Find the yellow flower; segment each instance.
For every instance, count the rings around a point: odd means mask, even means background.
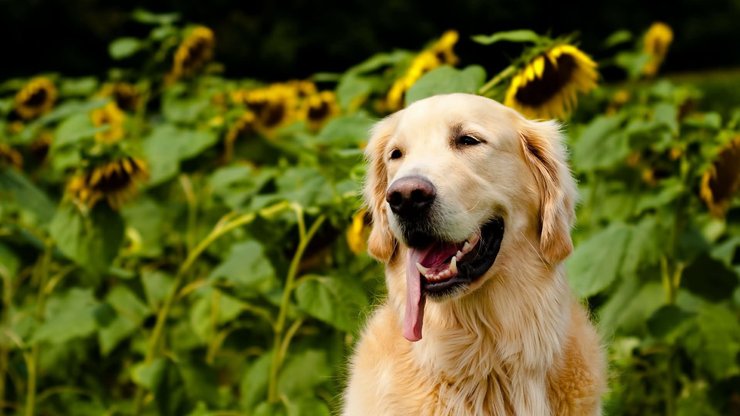
[[[67,187],[69,193],[79,202],[91,208],[102,199],[106,200],[113,209],[118,209],[137,192],[137,184],[148,178],[148,169],[146,163],[139,159],[128,156],[95,167],[71,179]]]
[[[356,254],[360,254],[365,252],[367,248],[367,240],[369,236],[370,230],[368,222],[366,220],[366,212],[363,208],[353,216],[351,225],[346,232],[347,243],[351,251]]]
[[[729,207],[733,197],[740,188],[740,136],[736,136],[732,141],[722,147],[716,159],[702,176],[701,181],[700,195],[708,207],[711,214],[721,218]]]
[[[239,117],[229,129],[225,138],[225,153],[224,157],[226,161],[232,160],[234,144],[240,136],[253,133],[257,131],[257,117],[252,111],[247,111]]]
[[[313,82],[306,80],[293,80],[287,82],[287,86],[294,89],[298,98],[304,98],[316,94],[317,90],[316,86]]]
[[[193,29],[191,32],[178,47],[175,53],[172,71],[172,76],[176,79],[186,76],[192,75],[202,68],[206,63],[212,59],[215,42],[215,37],[212,30],[204,26],[200,26]]]
[[[453,48],[459,37],[457,31],[446,31],[442,37],[429,48],[418,54],[412,61],[409,67],[401,78],[397,79],[390,88],[386,98],[386,111],[396,111],[402,107],[405,94],[414,84],[425,73],[442,65],[454,65],[458,62],[458,58],[454,53]]]
[[[267,133],[294,120],[296,113],[298,101],[298,93],[296,89],[284,83],[276,83],[268,86],[250,91],[244,98],[244,101],[247,106],[256,116],[258,129]]]
[[[307,121],[308,125],[311,130],[318,130],[328,120],[339,113],[339,107],[337,103],[337,99],[335,93],[331,91],[323,91],[307,97],[302,103],[301,116]]]
[[[57,90],[52,81],[44,77],[39,77],[33,79],[22,88],[15,96],[15,110],[21,118],[27,120],[35,118],[46,113],[52,109],[57,97]]]
[[[643,73],[648,76],[654,76],[657,72],[664,59],[667,54],[670,45],[673,39],[673,31],[669,26],[661,22],[654,22],[645,34],[643,39],[644,47],[644,52],[651,57],[643,69]]]
[[[8,145],[4,143],[0,143],[0,167],[6,166],[10,166],[21,170],[23,164],[23,160],[22,156],[19,152]]]
[[[107,126],[107,128],[97,132],[95,135],[95,140],[100,143],[111,144],[118,142],[124,137],[124,129],[123,124],[125,120],[125,113],[119,109],[115,102],[110,102],[103,107],[96,109],[91,112],[91,118],[94,126],[98,127]]]
[[[112,97],[119,108],[128,111],[136,111],[140,105],[141,96],[135,85],[123,82],[116,82],[114,83],[106,83],[101,89],[99,95],[105,97]]]
[[[595,62],[587,55],[573,45],[562,44],[556,46],[537,56],[529,62],[514,76],[506,93],[504,103],[531,118],[541,118],[545,119],[565,116],[577,102],[577,93],[586,93],[596,88],[598,75]]]

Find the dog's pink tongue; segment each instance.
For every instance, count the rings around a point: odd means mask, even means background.
[[[422,331],[425,297],[421,289],[421,277],[416,265],[417,262],[421,262],[431,248],[420,250],[409,248],[407,262],[407,289],[406,304],[403,328],[403,335],[408,341],[415,342],[422,338]]]

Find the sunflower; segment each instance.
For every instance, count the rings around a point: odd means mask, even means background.
[[[593,90],[596,86],[598,75],[595,62],[587,55],[574,46],[567,44],[559,44],[536,56],[532,59],[514,76],[506,93],[504,103],[531,118],[544,118],[563,117],[568,113],[576,102],[578,93],[585,93]]]
[[[323,91],[307,97],[302,104],[301,115],[306,121],[311,130],[317,130],[329,119],[339,113],[339,108],[337,101],[336,94],[331,91]]]
[[[116,82],[112,83],[106,83],[100,90],[99,95],[105,97],[112,97],[118,107],[123,110],[132,112],[138,109],[141,99],[141,95],[135,85],[124,82]]]
[[[227,132],[225,139],[225,153],[224,158],[228,161],[232,159],[234,144],[239,137],[245,135],[253,133],[257,131],[257,116],[251,111],[247,110],[237,119]]]
[[[276,83],[268,86],[250,91],[245,97],[244,101],[246,105],[256,116],[258,129],[268,132],[273,130],[290,122],[295,118],[298,101],[298,91],[289,85],[284,83]]]
[[[137,183],[142,182],[148,178],[148,169],[145,162],[133,157],[127,156],[122,158],[99,165],[72,178],[67,187],[69,193],[79,202],[91,208],[102,199],[106,200],[111,208],[118,209],[137,192]]]
[[[288,87],[292,88],[295,92],[297,97],[301,99],[308,97],[317,93],[316,85],[312,82],[307,80],[293,80],[286,83]]]
[[[123,124],[125,120],[125,113],[117,106],[115,102],[110,102],[103,107],[93,110],[90,115],[94,126],[99,127],[107,126],[107,128],[97,132],[95,135],[95,140],[100,143],[111,144],[118,142],[124,137],[124,129]]]
[[[700,195],[708,207],[711,214],[721,218],[729,207],[734,195],[740,188],[740,135],[736,137],[720,149],[718,156],[712,164],[703,174],[701,180]]]
[[[352,222],[346,233],[347,242],[350,249],[353,253],[358,254],[364,253],[367,248],[367,241],[370,231],[369,222],[367,217],[367,213],[364,209],[360,209],[352,218]]]
[[[28,82],[15,96],[15,110],[21,118],[27,120],[35,118],[46,113],[52,109],[57,97],[57,90],[52,81],[44,77],[37,77]]]
[[[667,55],[668,49],[673,39],[673,32],[669,25],[661,22],[654,22],[645,34],[643,39],[644,47],[644,52],[649,56],[649,60],[643,69],[643,73],[648,76],[654,76]]]
[[[4,143],[0,143],[0,167],[9,166],[19,169],[21,169],[23,165],[23,160],[22,156],[19,152],[8,145]]]
[[[193,29],[191,32],[178,47],[175,53],[172,71],[172,76],[176,79],[186,76],[192,75],[203,67],[212,57],[215,44],[215,37],[212,30],[204,26],[200,26]]]
[[[386,106],[388,111],[396,111],[402,107],[405,94],[414,84],[425,73],[442,65],[454,65],[458,62],[458,58],[454,53],[453,48],[459,37],[457,31],[448,31],[443,34],[441,38],[430,47],[424,50],[415,57],[406,71],[402,76],[394,82],[389,91],[386,98]]]

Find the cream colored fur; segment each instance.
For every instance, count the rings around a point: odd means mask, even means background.
[[[344,396],[343,415],[600,415],[600,397],[605,389],[605,363],[599,339],[582,306],[574,299],[564,275],[562,262],[573,249],[569,233],[573,221],[576,188],[565,161],[565,154],[557,124],[550,122],[533,122],[494,101],[468,94],[451,94],[424,99],[378,123],[366,150],[369,164],[365,196],[374,221],[368,244],[371,254],[386,264],[387,300],[374,313],[365,327],[350,363],[350,380]],[[427,300],[422,339],[412,344],[401,336],[406,292],[405,263],[407,249],[400,238],[398,226],[385,201],[386,188],[396,179],[411,174],[422,175],[435,184],[441,214],[435,217],[434,227],[451,241],[462,241],[493,215],[503,217],[506,231],[493,267],[464,292],[444,301]],[[485,143],[467,148],[455,148],[453,135],[463,133],[482,139]],[[403,158],[390,161],[389,154],[394,149],[402,150]]]

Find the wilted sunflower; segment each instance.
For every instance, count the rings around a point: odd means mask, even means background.
[[[52,81],[44,77],[39,77],[33,79],[24,86],[15,96],[15,110],[21,118],[27,120],[35,118],[46,113],[52,109],[57,97],[57,90]]]
[[[644,52],[649,56],[649,60],[643,69],[643,73],[648,76],[654,76],[667,55],[668,49],[673,39],[673,32],[669,25],[661,22],[654,22],[645,34],[643,39],[644,47]]]
[[[141,95],[135,85],[124,82],[115,82],[113,83],[106,83],[101,89],[99,95],[105,97],[111,97],[120,109],[133,112],[136,111],[140,103]]]
[[[297,97],[301,99],[308,97],[317,93],[317,89],[315,84],[311,81],[305,80],[293,80],[286,82],[287,86],[294,89]]]
[[[337,101],[336,94],[331,91],[323,91],[307,97],[302,104],[301,115],[306,121],[311,130],[318,130],[327,121],[334,116],[339,113],[339,108]]]
[[[596,87],[598,75],[595,62],[587,55],[574,46],[567,44],[561,44],[553,47],[532,59],[514,76],[506,93],[504,103],[531,118],[551,118],[565,116],[577,102],[577,93],[587,93]]]
[[[298,102],[297,91],[293,88],[286,84],[281,83],[277,83],[268,86],[250,91],[245,98],[245,102],[248,108],[256,115],[257,121],[257,126],[260,130],[268,132],[276,128],[286,124],[295,118]]]
[[[212,30],[204,26],[200,26],[193,29],[190,33],[179,46],[175,52],[172,72],[172,76],[176,79],[186,76],[192,75],[203,67],[206,63],[212,59],[215,42],[215,37]]]
[[[708,207],[711,214],[721,218],[729,207],[733,197],[740,188],[740,136],[738,136],[722,147],[717,157],[707,171],[702,175],[701,182],[700,195]]]
[[[95,140],[100,143],[111,144],[118,142],[124,137],[124,126],[125,116],[124,112],[119,109],[115,102],[110,102],[103,107],[93,110],[90,115],[94,126],[99,127],[107,126],[107,129],[99,131],[95,134]]]
[[[459,37],[457,31],[446,31],[442,37],[429,48],[418,54],[412,61],[409,67],[403,75],[393,83],[388,93],[386,100],[387,111],[396,111],[402,107],[405,94],[414,84],[425,73],[442,65],[454,65],[458,62],[458,58],[454,53],[453,48]]]
[[[367,213],[363,208],[353,216],[351,225],[346,232],[347,243],[351,251],[356,254],[360,254],[365,252],[367,248],[367,241],[370,231],[369,222],[367,217]]]
[[[19,169],[21,169],[23,164],[23,160],[22,156],[19,152],[8,145],[4,143],[0,143],[0,167],[9,166]]]
[[[72,178],[67,187],[69,193],[79,202],[91,208],[102,199],[106,200],[111,208],[118,209],[132,196],[137,192],[137,185],[148,178],[148,169],[146,163],[139,159],[128,156],[92,168],[83,173]]]
[[[251,111],[246,111],[237,119],[227,132],[225,139],[225,152],[224,157],[227,162],[232,159],[234,144],[240,136],[250,134],[257,131],[257,116]]]

